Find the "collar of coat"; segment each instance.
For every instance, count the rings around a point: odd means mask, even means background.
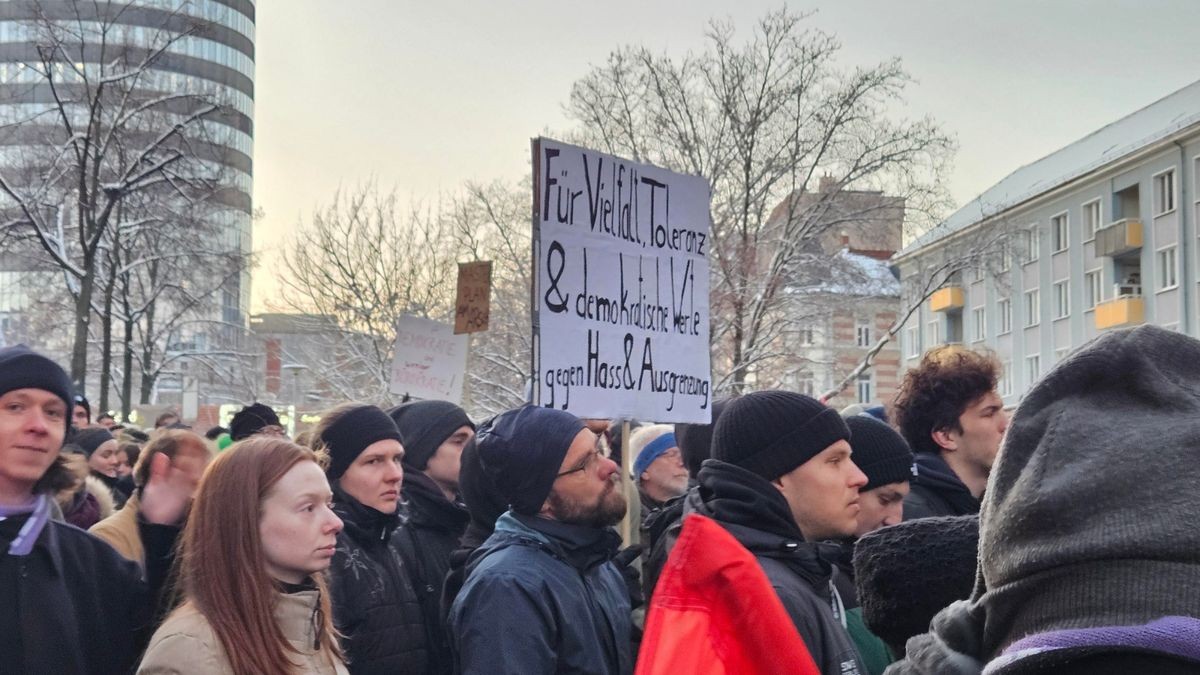
[[[493,547],[486,544],[484,548],[496,550],[502,546],[505,539],[511,539],[510,543],[536,546],[580,571],[585,572],[611,560],[618,550],[621,543],[620,536],[611,528],[601,528],[565,523],[535,516],[523,515],[509,511],[502,515],[496,524],[495,535],[488,541],[502,545]]]

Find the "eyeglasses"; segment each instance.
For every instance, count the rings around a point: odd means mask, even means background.
[[[597,447],[590,452],[579,462],[573,467],[556,475],[556,478],[565,476],[579,472],[588,470],[593,464],[597,460],[603,457],[601,448]]]

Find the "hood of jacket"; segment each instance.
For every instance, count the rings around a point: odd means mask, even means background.
[[[916,475],[912,481],[913,485],[929,489],[948,501],[961,513],[978,513],[980,506],[980,500],[974,497],[969,490],[940,455],[926,452],[915,453],[914,460]]]

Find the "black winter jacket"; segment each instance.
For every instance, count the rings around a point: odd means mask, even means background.
[[[428,667],[428,638],[419,602],[413,588],[409,569],[402,560],[397,532],[401,519],[399,513],[385,514],[361,504],[335,487],[334,509],[344,524],[329,571],[330,589],[335,625],[345,638],[342,642],[347,658],[347,666],[352,675],[373,674],[424,674]]]
[[[419,599],[430,640],[430,656],[428,673],[432,675],[449,675],[452,671],[452,660],[447,636],[443,627],[441,600],[444,581],[450,566],[451,553],[457,549],[470,517],[462,503],[448,501],[432,479],[415,469],[406,468],[402,491],[407,502],[408,520],[400,529],[397,538],[401,546],[401,554],[411,573],[414,589]]]
[[[904,501],[904,521],[930,517],[974,515],[980,512],[980,500],[974,497],[963,483],[940,455],[922,452],[915,454],[914,463],[917,473],[910,483],[910,492]]]
[[[861,662],[842,621],[843,608],[832,583],[832,560],[838,553],[835,545],[805,542],[782,494],[772,485],[755,474],[728,463],[710,459],[704,462],[699,476],[700,488],[688,494],[685,512],[695,512],[716,520],[754,555],[793,621],[815,662],[824,675],[866,675],[867,671]]]
[[[450,632],[458,671],[464,675],[626,675],[632,672],[630,605],[625,581],[611,560],[621,542],[616,532],[509,513],[497,520],[495,532],[472,556],[467,567],[467,579],[450,610]]]
[[[146,548],[147,578],[144,582],[140,567],[116,553],[107,543],[71,525],[54,521],[47,522],[28,556],[9,555],[8,546],[28,517],[20,516],[0,521],[0,618],[0,672],[10,675],[57,673],[110,675],[131,672],[159,619],[159,595],[170,569],[178,527],[138,524]]]

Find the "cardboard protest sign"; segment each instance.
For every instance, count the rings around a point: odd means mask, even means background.
[[[450,325],[410,315],[403,315],[398,322],[390,384],[390,393],[424,399],[446,400],[457,404],[461,402],[466,367],[467,339],[466,335],[454,335]]]
[[[704,180],[546,139],[533,142],[534,190],[534,403],[565,409],[581,417],[634,418],[664,422],[709,422],[711,401],[710,322],[709,317],[710,185]]]
[[[492,261],[475,261],[458,264],[458,274],[454,334],[460,334],[487,331],[489,322]]]

